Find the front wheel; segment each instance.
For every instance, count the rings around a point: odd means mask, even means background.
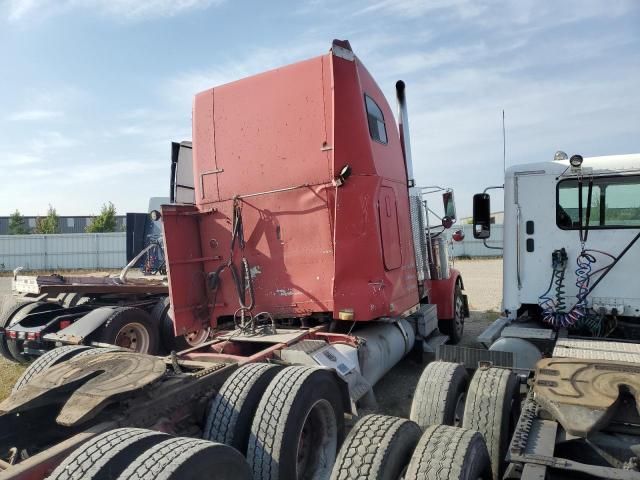
[[[465,313],[465,304],[460,283],[457,283],[455,289],[453,304],[453,311],[454,315],[453,319],[439,320],[439,328],[441,332],[449,336],[449,343],[456,344],[460,342],[463,336],[464,331]]]

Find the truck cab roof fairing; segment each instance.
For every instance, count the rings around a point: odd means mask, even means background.
[[[194,184],[196,191],[196,207],[166,207],[163,212],[171,297],[177,334],[209,323],[215,326],[219,317],[232,315],[238,308],[238,297],[228,272],[223,274],[217,292],[207,291],[206,276],[229,260],[234,197],[241,202],[246,247],[243,252],[251,266],[257,311],[268,311],[281,316],[301,316],[325,311],[337,317],[340,309],[353,309],[357,320],[367,320],[400,313],[418,303],[413,247],[411,239],[405,168],[393,114],[376,83],[357,58],[347,59],[343,49],[339,55],[331,53],[204,91],[195,97],[193,119]],[[365,94],[372,98],[383,112],[388,140],[386,145],[371,140],[365,106]],[[352,175],[341,188],[334,187],[332,181],[346,164],[351,165]],[[234,252],[234,260],[239,261],[241,252]],[[384,265],[385,257],[393,268]]]

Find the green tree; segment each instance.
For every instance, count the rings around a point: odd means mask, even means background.
[[[108,202],[102,206],[100,215],[93,218],[91,222],[86,228],[86,232],[91,233],[97,233],[116,232],[116,209],[112,202]]]
[[[9,222],[9,234],[14,235],[21,235],[29,233],[29,229],[27,226],[24,218],[17,209],[10,217]]]
[[[38,217],[36,220],[36,226],[34,232],[38,234],[54,234],[59,233],[59,218],[57,214],[56,209],[49,205],[46,217]]]

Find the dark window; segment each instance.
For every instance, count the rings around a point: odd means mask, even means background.
[[[589,228],[601,229],[630,228],[640,228],[640,176],[617,176],[615,177],[602,177],[594,178],[591,195],[591,209],[589,223]],[[557,225],[562,229],[570,230],[578,229],[580,225],[579,202],[579,182],[576,178],[559,181],[557,188]],[[582,225],[586,224],[587,205],[589,188],[589,178],[584,178],[582,182]]]
[[[368,123],[370,135],[372,139],[380,143],[387,144],[387,136],[383,113],[374,100],[367,95],[365,95],[365,103],[367,114]]]

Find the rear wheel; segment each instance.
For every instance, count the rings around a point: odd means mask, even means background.
[[[9,321],[8,325],[10,327],[25,319],[28,315],[41,313],[54,310],[59,310],[61,309],[60,305],[56,303],[39,301],[28,304],[18,310]],[[33,357],[24,353],[23,354],[24,340],[7,338],[7,347],[13,358],[17,362],[26,364],[32,361]]]
[[[432,425],[440,424],[445,425],[460,426],[462,422],[465,400],[466,389],[468,382],[468,377],[465,367],[461,364],[437,361],[429,364],[425,367],[415,390],[411,408],[410,419],[417,423],[422,428]]]
[[[505,465],[506,451],[520,413],[519,382],[516,375],[507,369],[497,368],[481,368],[476,371],[470,383],[467,395],[463,425],[464,427],[480,432],[484,437],[490,458],[494,477],[495,480],[502,478]]]
[[[486,446],[480,433],[466,429],[441,425],[435,425],[427,428],[419,441],[405,474],[404,480],[422,480],[427,479],[450,480],[492,480],[491,467]]]
[[[35,376],[47,370],[57,364],[74,357],[84,351],[93,350],[92,347],[86,346],[65,346],[61,347],[55,348],[35,360],[23,373],[16,382],[11,392],[14,393],[26,385]]]
[[[35,301],[12,297],[7,297],[2,304],[2,310],[0,313],[0,329],[6,329],[14,315],[20,310],[30,304],[35,303]],[[11,362],[16,362],[8,347],[6,332],[0,336],[0,355]]]
[[[269,383],[281,369],[279,366],[261,363],[242,366],[231,375],[222,386],[211,404],[207,417],[204,430],[204,439],[229,445],[246,454],[253,418],[259,403]]]
[[[102,326],[97,330],[96,339],[100,342],[111,344],[118,347],[139,353],[144,353],[153,355],[157,353],[159,348],[159,338],[158,327],[153,322],[150,316],[142,309],[131,307],[122,307],[114,309]]]
[[[421,434],[420,427],[412,421],[394,417],[379,415],[367,415],[360,420],[350,432],[339,452],[331,476],[331,480],[349,480],[353,479],[374,480],[398,480],[407,466]]]
[[[52,473],[46,480],[112,480],[117,478],[140,454],[168,437],[166,434],[149,430],[134,428],[120,428],[103,433],[95,437],[82,445],[70,454]]]
[[[285,368],[278,373],[265,392],[259,405],[252,424],[247,453],[247,458],[252,468],[254,480],[282,480],[310,478],[328,478],[334,463],[338,447],[343,437],[344,423],[342,396],[333,372],[313,367],[293,366]]]
[[[197,439],[177,437],[168,439],[150,448],[135,459],[117,479],[124,480],[251,480],[251,472],[248,464],[244,457],[235,449],[227,445]]]
[[[173,321],[170,314],[170,302],[168,296],[158,301],[158,302],[151,312],[151,316],[153,320],[159,327],[162,345],[167,352],[184,350],[201,344],[208,340],[211,330],[207,328],[191,332],[184,335],[175,336]]]
[[[456,344],[460,342],[463,336],[464,331],[465,311],[464,300],[460,283],[457,283],[455,289],[453,304],[453,311],[454,315],[453,319],[439,320],[439,328],[441,332],[449,336],[449,343]]]

